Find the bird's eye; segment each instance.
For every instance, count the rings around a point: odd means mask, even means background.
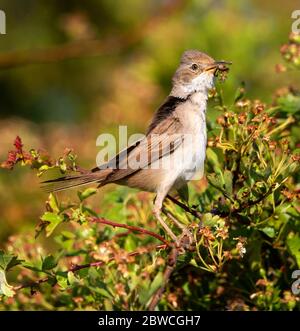
[[[191,65],[191,69],[194,71],[198,70],[199,66],[195,63]]]

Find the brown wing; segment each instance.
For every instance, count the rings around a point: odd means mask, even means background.
[[[111,182],[117,181],[125,178],[148,166],[151,162],[155,162],[156,160],[161,158],[168,153],[173,153],[176,148],[182,143],[183,136],[182,135],[182,126],[178,118],[173,114],[177,106],[185,100],[176,97],[169,96],[156,112],[152,121],[147,131],[147,134],[145,138],[138,141],[121,152],[107,163],[100,168],[113,168],[102,185]],[[139,160],[139,167],[130,167],[134,162],[135,160]],[[102,171],[97,167],[92,170],[92,172]]]
[[[152,163],[166,155],[171,154],[183,143],[183,133],[182,126],[179,120],[171,114],[170,116],[161,121],[146,137],[122,152],[115,158],[118,161],[117,168],[112,170],[112,171],[107,177],[104,184],[121,180],[132,175],[138,171],[149,166]],[[138,167],[134,167],[131,165],[137,165],[138,161]]]

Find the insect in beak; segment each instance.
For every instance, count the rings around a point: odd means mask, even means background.
[[[232,64],[232,62],[224,61],[217,61],[212,64],[210,64],[206,69],[205,67],[205,71],[209,71],[213,70],[214,76],[216,77],[219,73],[223,74],[222,73],[226,74],[229,70],[229,69],[228,65]]]
[[[230,65],[233,63],[231,62],[225,61],[221,60],[223,61],[217,61],[212,64],[210,64],[206,69],[205,67],[205,71],[209,71],[213,70],[214,71],[214,75],[217,76],[219,71],[220,72],[228,71],[229,69],[228,65]]]

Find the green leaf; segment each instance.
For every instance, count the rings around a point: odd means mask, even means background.
[[[22,265],[23,267],[33,271],[40,272],[42,271],[40,267],[38,267],[26,262],[27,263],[23,263]]]
[[[288,95],[280,97],[277,101],[283,112],[291,113],[295,113],[299,111],[300,111],[300,96],[296,96],[292,94],[288,94]]]
[[[150,286],[149,293],[149,297],[160,287],[162,286],[163,282],[163,273],[161,272],[159,272],[155,277]]]
[[[6,271],[15,266],[20,264],[22,261],[23,260],[18,260],[17,256],[15,256],[11,254],[7,254],[3,251],[0,251],[0,269],[3,269],[1,270]]]
[[[49,223],[46,227],[46,237],[49,237],[53,232],[56,227],[63,221],[63,217],[60,215],[53,213],[49,212],[45,212],[43,216],[40,218],[44,221],[49,222]]]
[[[69,231],[61,231],[61,236],[62,234],[65,238],[70,239],[75,239],[76,235],[73,233]]]
[[[72,271],[69,271],[67,275],[69,284],[72,285],[73,285],[79,282],[79,278],[78,280]]]
[[[206,152],[207,161],[211,164],[214,170],[215,171],[221,168],[220,163],[218,157],[218,156],[212,148],[208,148]]]
[[[113,299],[113,296],[105,289],[104,288],[90,287],[91,291],[95,292],[107,298],[112,299]]]
[[[256,243],[248,246],[250,246],[248,254],[249,258],[249,262],[250,264],[251,270],[259,270],[260,267],[261,269],[262,261],[262,256],[261,252],[262,246],[262,240],[259,238],[261,237],[256,237],[254,241]]]
[[[135,250],[136,248],[136,243],[133,237],[131,236],[127,236],[125,242],[124,246],[125,250],[130,251],[128,252]]]
[[[15,290],[14,292],[13,287],[8,284],[6,278],[5,272],[4,270],[0,270],[0,295],[4,295],[8,297],[11,297],[15,295]]]
[[[97,192],[97,189],[95,188],[88,188],[82,192],[78,192],[78,196],[81,201],[82,201],[93,195]]]
[[[202,221],[204,226],[212,227],[216,226],[218,222],[220,219],[221,218],[217,215],[214,215],[210,213],[206,213],[202,215]]]
[[[220,177],[215,174],[208,174],[207,177],[208,180],[211,185],[216,188],[222,191],[223,191],[223,184]]]
[[[59,166],[60,170],[63,174],[66,173],[67,169],[67,165],[63,158],[60,158],[59,161]]]
[[[51,193],[50,193],[48,201],[50,206],[54,213],[59,213],[59,207],[57,199],[55,195]]]
[[[67,289],[68,287],[68,281],[67,277],[61,276],[62,275],[57,275],[56,278],[58,285],[63,289]]]
[[[139,301],[142,305],[146,304],[154,293],[163,283],[163,274],[162,272],[158,272],[151,284],[149,286],[148,282],[145,281],[143,284],[138,284],[143,287],[139,290]]]
[[[275,229],[272,227],[265,227],[262,229],[260,230],[265,233],[265,234],[271,238],[274,238],[275,236]]]
[[[42,269],[43,271],[50,270],[56,267],[57,263],[55,259],[52,255],[49,255],[43,260],[42,265]]]
[[[43,173],[47,171],[47,169],[48,171],[50,167],[47,165],[42,165],[42,166],[38,168],[38,175],[39,177],[43,175]]]
[[[225,170],[224,173],[225,190],[229,195],[232,195],[232,182],[233,178],[232,176],[232,172],[228,170]]]
[[[291,253],[295,258],[298,266],[300,269],[300,238],[298,234],[296,235],[291,233],[287,240],[287,245]]]

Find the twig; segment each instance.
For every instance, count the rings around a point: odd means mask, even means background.
[[[48,281],[49,279],[49,277],[45,277],[45,278],[40,279],[36,281],[31,281],[33,282],[26,283],[22,285],[16,286],[12,289],[15,291],[16,291],[21,289],[30,287],[31,288],[36,286],[42,283],[44,283]]]
[[[165,288],[168,282],[170,277],[174,270],[176,266],[177,260],[179,253],[180,248],[174,247],[171,251],[168,257],[168,264],[165,270],[163,277],[163,282],[161,287],[157,290],[153,296],[149,305],[148,310],[153,311],[159,302],[165,290]]]
[[[121,233],[119,233],[114,235],[112,239],[112,240],[118,238],[124,237],[130,234],[132,231],[129,230]]]
[[[103,218],[99,218],[93,217],[91,220],[94,222],[109,225],[115,227],[123,228],[127,229],[131,231],[138,232],[144,234],[149,235],[159,240],[168,246],[172,246],[171,243],[158,234],[153,232],[139,227],[127,225],[128,224],[117,223]]]
[[[200,219],[201,217],[201,213],[200,213],[196,210],[191,208],[179,201],[173,197],[169,195],[167,195],[167,198],[174,203],[187,212]]]

